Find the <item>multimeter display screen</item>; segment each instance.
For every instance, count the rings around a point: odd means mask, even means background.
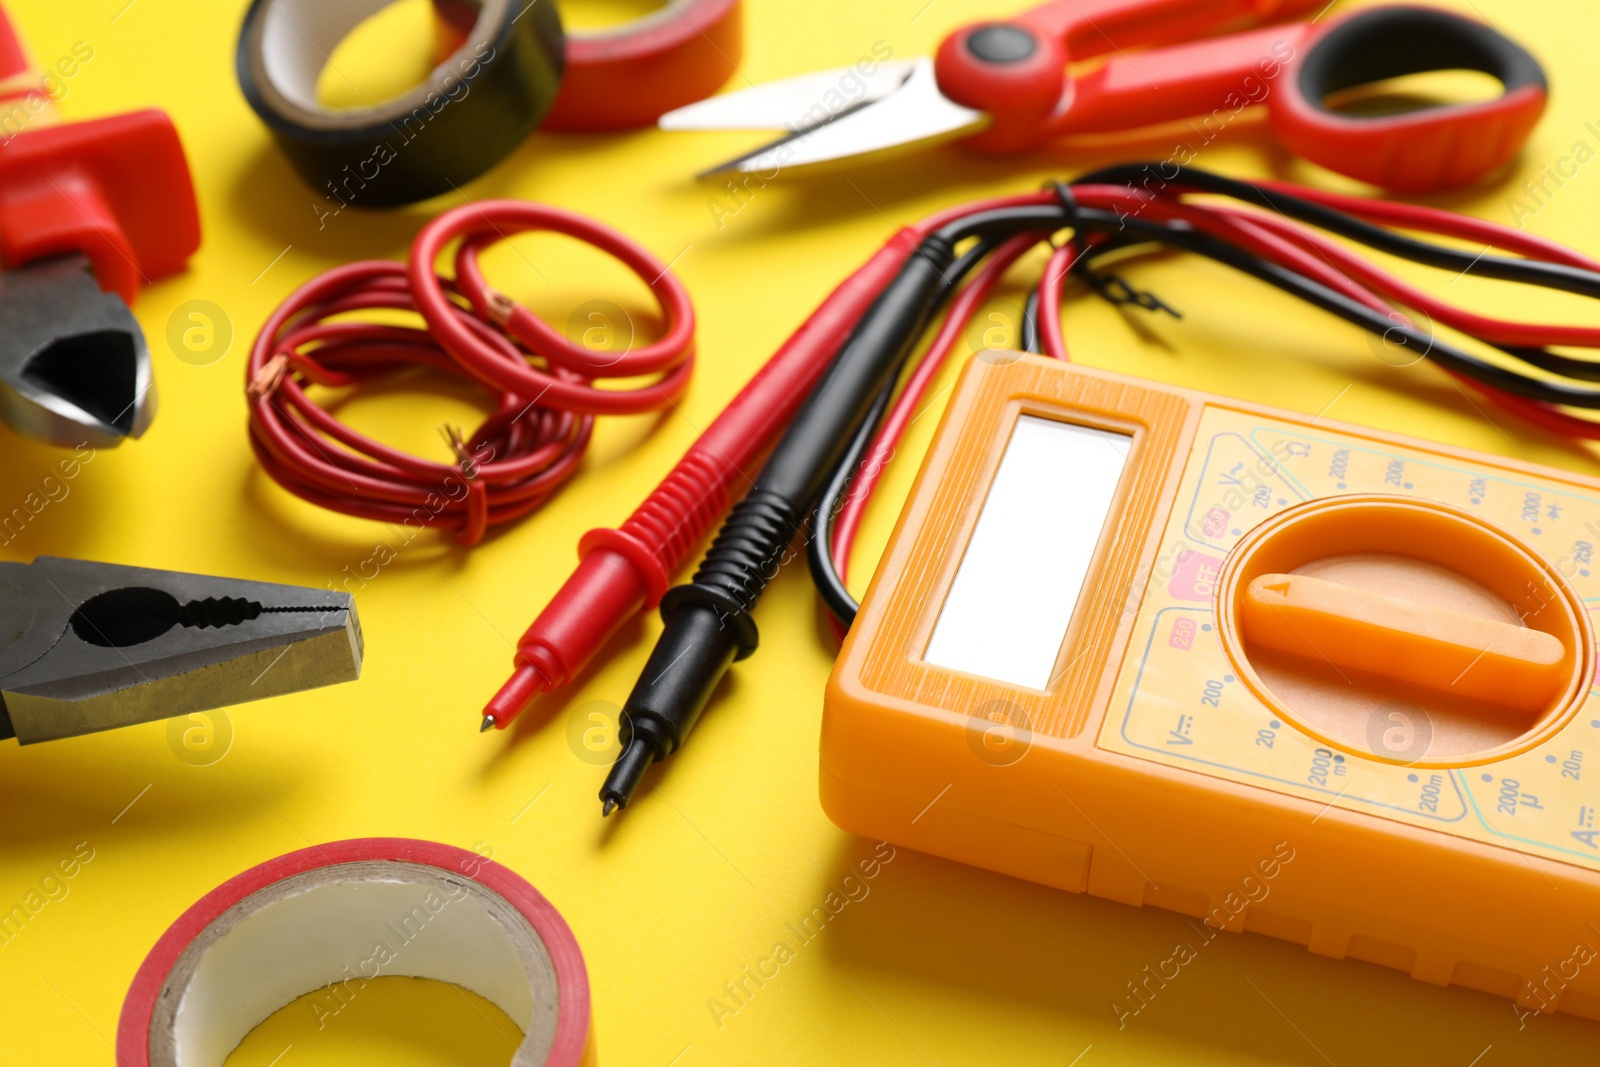
[[[1048,689],[1052,671],[1123,474],[1132,441],[1131,435],[1023,414],[1018,418],[924,655],[927,663],[1037,690]]]

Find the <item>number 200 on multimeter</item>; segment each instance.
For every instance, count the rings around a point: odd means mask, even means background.
[[[1600,1020],[1600,967],[1569,966],[1600,941],[1600,702],[1592,693],[1596,654],[1590,609],[1600,605],[1600,481],[1040,358],[989,352],[967,366],[828,684],[821,750],[821,796],[841,828],[1046,884],[1137,905],[1148,904],[1410,972],[1416,978],[1512,996],[1525,1010],[1560,1010]],[[1240,883],[1270,869],[1271,894],[1242,901]]]

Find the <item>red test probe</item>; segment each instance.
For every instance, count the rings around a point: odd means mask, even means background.
[[[749,486],[753,473],[748,469],[791,419],[863,314],[900,270],[926,234],[972,211],[1004,208],[1040,201],[1039,193],[996,198],[944,212],[901,230],[829,295],[718,416],[674,468],[619,529],[596,529],[579,541],[580,564],[520,639],[512,676],[486,704],[480,729],[506,728],[538,694],[568,685],[602,646],[630,617],[655,608],[668,587],[669,576],[727,509],[736,489]]]
[[[727,509],[734,489],[749,480],[745,468],[755,460],[792,416],[860,316],[911,254],[923,235],[920,227],[902,231],[830,294],[719,415],[662,482],[618,529],[594,529],[579,542],[580,564],[520,639],[512,676],[486,705],[480,729],[506,728],[539,693],[566,686],[628,618],[655,607],[668,587],[669,576]]]

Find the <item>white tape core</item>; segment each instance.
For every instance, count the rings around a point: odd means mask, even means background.
[[[364,21],[390,5],[394,0],[273,0],[264,15],[261,32],[263,70],[267,78],[282,96],[301,107],[312,111],[323,110],[317,101],[316,88],[319,75],[340,43]]]
[[[157,1000],[151,1023],[152,1067],[219,1067],[255,1026],[303,994],[328,987],[344,1001],[359,997],[364,983],[384,974],[434,979],[459,985],[497,1004],[526,1034],[512,1066],[544,1064],[555,1038],[559,999],[555,970],[548,951],[528,921],[503,897],[472,879],[426,865],[384,861],[364,861],[331,866],[298,874],[253,893],[217,918],[184,950]]]

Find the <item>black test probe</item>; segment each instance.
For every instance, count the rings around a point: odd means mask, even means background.
[[[600,792],[605,816],[627,805],[648,766],[679,748],[730,663],[748,656],[757,648],[758,631],[749,611],[783,563],[792,539],[880,395],[884,395],[942,299],[992,245],[986,239],[957,259],[954,245],[997,226],[996,221],[980,214],[953,224],[927,237],[864,315],[775,448],[748,494],[732,509],[691,582],[671,589],[660,603],[666,626],[621,713],[621,751]],[[1040,226],[1037,218],[1018,226],[997,225],[1007,233]]]

